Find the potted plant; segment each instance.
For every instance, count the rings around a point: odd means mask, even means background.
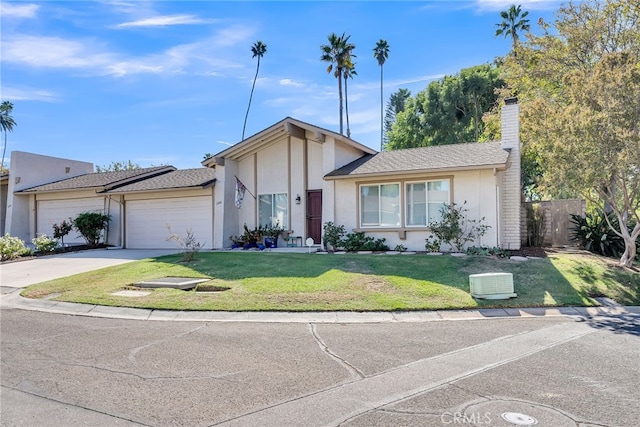
[[[274,224],[266,225],[263,230],[264,238],[264,243],[267,248],[277,248],[277,243],[280,236],[284,231],[284,227],[280,227],[279,221],[276,221],[275,226]]]

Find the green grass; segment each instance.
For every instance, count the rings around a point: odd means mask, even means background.
[[[342,310],[367,311],[453,309],[500,307],[575,306],[599,305],[591,296],[608,296],[625,305],[640,305],[640,274],[614,267],[603,258],[587,255],[552,254],[549,258],[522,262],[478,256],[463,257],[412,255],[407,256],[355,255],[321,255],[244,252],[208,252],[199,254],[192,263],[183,263],[179,255],[143,260],[30,286],[21,293],[24,297],[39,298],[60,292],[53,300],[114,306],[182,310],[260,311],[267,310],[305,311]],[[134,282],[167,276],[201,277],[212,278],[206,284],[230,287],[228,291],[211,293],[156,288],[147,297],[120,297],[111,293],[130,287]],[[469,295],[468,275],[486,272],[513,272],[515,288],[518,298],[500,301],[475,300]]]

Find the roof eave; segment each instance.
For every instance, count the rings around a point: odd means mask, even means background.
[[[507,169],[507,163],[499,163],[493,164],[478,165],[459,167],[438,168],[414,170],[404,170],[381,172],[365,173],[330,176],[326,175],[322,178],[327,181],[334,180],[356,179],[363,178],[370,178],[394,176],[409,175],[419,175],[445,173],[448,173],[461,171],[493,169],[497,171],[503,171]]]

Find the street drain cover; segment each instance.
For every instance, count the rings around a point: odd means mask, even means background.
[[[502,418],[506,421],[515,425],[520,426],[532,426],[537,424],[539,422],[534,418],[525,414],[514,412],[506,412],[501,414]]]
[[[170,288],[183,290],[187,290],[195,288],[200,283],[206,282],[210,280],[206,278],[197,278],[175,277],[166,277],[164,278],[160,278],[134,283],[134,286],[145,288]]]

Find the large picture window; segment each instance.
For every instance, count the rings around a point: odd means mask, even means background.
[[[288,196],[284,192],[279,194],[275,194],[259,195],[258,197],[259,201],[258,206],[259,225],[263,226],[272,225],[278,225],[287,229],[288,227]]]
[[[436,180],[432,181],[405,183],[406,197],[406,226],[428,226],[429,223],[441,220],[441,208],[450,201],[450,191],[449,180]]]
[[[391,184],[367,185],[360,186],[360,223],[362,227],[383,227],[387,226],[396,227],[400,226],[400,184],[395,183]]]

